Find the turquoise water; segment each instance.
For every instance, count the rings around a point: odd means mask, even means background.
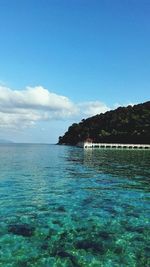
[[[150,176],[150,151],[106,150],[83,150],[79,148],[49,145],[30,145],[13,144],[9,145],[0,145],[0,267],[25,267],[29,266],[48,267],[64,267],[81,266],[85,267],[118,266],[144,267],[150,265],[148,254],[149,250],[149,213],[150,209],[149,200]]]

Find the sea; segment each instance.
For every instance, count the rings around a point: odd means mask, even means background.
[[[43,144],[0,144],[0,267],[26,267],[30,266],[37,267],[120,267],[150,267],[149,249],[150,241],[150,175],[150,151],[146,150],[110,149],[84,149],[75,147]]]

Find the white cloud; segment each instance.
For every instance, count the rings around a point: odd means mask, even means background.
[[[98,101],[83,102],[81,103],[75,104],[68,98],[64,96],[59,95],[49,91],[41,86],[33,87],[28,87],[23,90],[13,90],[1,84],[0,89],[0,129],[22,129],[35,126],[38,121],[44,121],[53,119],[57,120],[67,118],[73,118],[78,117],[79,119],[87,117],[106,112],[109,108],[105,104]]]
[[[40,86],[34,87],[28,87],[24,90],[21,91],[17,90],[12,90],[6,87],[0,86],[0,105],[3,107],[10,107],[17,108],[21,109],[26,108],[45,110],[53,111],[60,110],[70,111],[73,107],[73,105],[71,101],[66,97],[52,93]]]
[[[67,97],[55,94],[40,86],[36,87],[28,87],[24,90],[13,90],[4,86],[0,86],[0,128],[12,128],[16,129],[21,127],[22,128],[33,126],[37,121],[41,121],[51,119],[60,119],[65,118],[71,116],[77,112],[77,108],[75,106]]]
[[[80,109],[81,114],[85,115],[86,117],[93,116],[98,114],[103,113],[111,109],[106,105],[106,104],[99,101],[88,101],[90,102],[85,102],[78,104],[78,105]]]

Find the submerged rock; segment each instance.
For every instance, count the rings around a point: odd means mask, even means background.
[[[126,231],[132,232],[143,233],[145,229],[146,228],[138,226],[130,225],[126,225],[125,227]]]
[[[80,267],[80,265],[77,261],[76,257],[70,253],[66,251],[62,250],[59,251],[58,250],[55,256],[57,256],[61,258],[68,258],[71,262],[73,265],[73,266]]]
[[[48,250],[49,246],[49,243],[48,242],[44,242],[41,247],[41,249],[46,250]]]
[[[106,231],[99,231],[98,233],[99,237],[100,237],[105,240],[111,239],[110,238],[110,234]]]
[[[28,261],[26,260],[21,260],[19,261],[18,262],[18,266],[24,267],[28,267],[29,265],[28,266]]]
[[[76,244],[76,248],[78,249],[91,250],[94,252],[102,254],[104,253],[104,247],[102,243],[101,245],[101,243],[89,240],[80,240],[82,241],[78,241]]]
[[[59,212],[66,212],[66,210],[64,206],[59,206],[56,210]]]
[[[123,253],[124,251],[123,247],[121,246],[117,246],[114,250],[114,252],[118,255]]]
[[[58,251],[56,255],[62,258],[67,258],[65,257],[72,258],[73,256],[71,254],[63,250],[59,250],[61,251]]]
[[[63,224],[58,220],[53,220],[52,223],[54,224],[56,224],[60,226]]]
[[[65,231],[60,234],[60,239],[63,240],[67,239],[68,236],[68,232]]]
[[[48,235],[45,237],[45,240],[50,240],[53,235],[56,235],[56,230],[54,228],[50,228],[49,231]]]
[[[8,232],[11,233],[18,235],[21,235],[25,237],[31,237],[34,233],[35,228],[31,226],[28,224],[10,224],[8,227]]]

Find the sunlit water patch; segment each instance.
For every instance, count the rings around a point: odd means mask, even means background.
[[[74,266],[79,267],[122,266],[141,267],[150,266],[149,255],[149,215],[150,161],[150,151],[94,150],[83,150],[78,148],[48,145],[11,145],[0,145],[0,267],[25,267],[29,266],[48,267],[70,267]]]

